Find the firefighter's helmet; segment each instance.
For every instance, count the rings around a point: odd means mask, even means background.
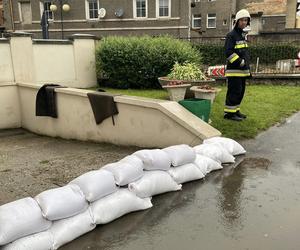
[[[239,19],[246,18],[248,18],[248,25],[250,25],[250,23],[251,17],[249,12],[245,9],[242,9],[236,13],[235,22],[236,23],[237,23]]]

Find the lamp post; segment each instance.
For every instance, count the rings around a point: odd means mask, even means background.
[[[61,27],[62,40],[63,38],[64,40],[64,31],[63,16],[63,12],[68,12],[70,10],[70,6],[67,2],[66,0],[57,0],[54,2],[59,2],[60,10]],[[53,12],[57,11],[57,5],[54,3],[50,5],[50,10]]]

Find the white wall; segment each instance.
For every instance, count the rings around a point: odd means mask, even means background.
[[[135,97],[121,96],[114,97],[120,113],[115,118],[115,126],[113,126],[111,117],[107,119],[98,125],[95,122],[92,110],[86,94],[89,91],[67,88],[69,89],[56,89],[57,94],[58,118],[40,117],[35,117],[35,97],[38,89],[37,85],[19,84],[19,89],[22,117],[22,127],[39,134],[51,136],[56,136],[68,139],[89,140],[100,142],[106,142],[121,145],[134,145],[142,147],[161,147],[184,143],[192,145],[200,144],[204,138],[220,135],[220,132],[198,118],[186,110],[178,103],[174,102]]]
[[[6,84],[2,83],[1,85],[0,83],[0,129],[20,128],[21,124],[20,105],[19,103],[18,90],[16,85],[12,84]]]
[[[33,59],[35,67],[35,79],[37,83],[61,83],[68,86],[73,86],[76,80],[73,44],[65,45],[67,44],[33,44]]]
[[[14,75],[12,61],[10,48],[10,44],[5,42],[0,42],[0,84],[3,83],[13,83],[14,81]]]

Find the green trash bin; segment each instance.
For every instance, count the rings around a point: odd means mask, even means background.
[[[195,115],[206,122],[210,121],[209,120],[210,113],[211,109],[211,100],[193,98],[191,99],[187,99],[179,101],[180,106],[181,105]]]

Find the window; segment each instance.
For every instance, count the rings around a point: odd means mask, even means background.
[[[227,24],[227,19],[224,19],[223,21],[223,25],[226,26]]]
[[[86,18],[91,20],[95,19],[98,19],[99,1],[99,0],[86,0]]]
[[[41,16],[42,16],[44,9],[46,13],[45,12],[46,16],[47,14],[48,20],[53,21],[54,19],[54,14],[50,9],[50,5],[53,3],[50,1],[43,1],[45,2],[40,2],[40,6]]]
[[[207,28],[216,28],[216,14],[207,14]]]
[[[19,11],[20,21],[21,22],[24,24],[31,24],[32,22],[32,15],[30,2],[18,2]]]
[[[201,28],[201,14],[195,14],[193,15],[192,24],[192,28],[197,29],[197,28]]]
[[[134,7],[133,5],[134,14],[134,18],[146,18],[147,16],[147,0],[135,0],[133,1]]]
[[[156,16],[159,17],[170,17],[171,15],[170,11],[171,9],[171,0],[157,0],[156,3],[157,8],[156,12]]]

